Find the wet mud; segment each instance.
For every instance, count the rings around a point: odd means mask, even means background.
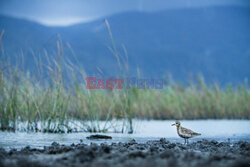
[[[108,167],[112,166],[127,167],[136,167],[140,166],[149,167],[167,166],[174,167],[239,167],[250,167],[250,143],[241,141],[236,143],[202,140],[185,145],[182,143],[172,143],[164,139],[159,139],[161,140],[149,141],[146,143],[137,143],[134,139],[126,143],[118,143],[106,144],[105,142],[99,145],[92,143],[89,146],[83,143],[68,145],[61,145],[55,142],[52,143],[51,146],[46,146],[42,149],[31,148],[28,146],[18,151],[14,149],[7,151],[0,148],[0,166],[6,167],[13,166],[27,167],[32,166],[39,166],[41,167],[46,166],[50,167],[69,166],[84,166],[88,167],[94,166]]]

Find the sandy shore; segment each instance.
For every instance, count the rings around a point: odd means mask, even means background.
[[[99,145],[93,143],[89,145],[81,143],[77,144],[73,144],[69,146],[61,145],[55,142],[51,144],[51,146],[40,149],[35,149],[28,146],[19,151],[13,149],[7,152],[3,149],[0,149],[0,166],[8,167],[11,166],[59,166],[87,166],[85,167],[96,166],[104,167],[109,166],[144,167],[151,166],[155,167],[159,166],[182,167],[204,167],[208,166],[215,167],[219,166],[231,167],[250,166],[250,143],[241,141],[241,142],[234,143],[211,141],[204,140],[191,143],[187,145],[179,143],[172,143],[164,139],[161,139],[156,141],[149,141],[146,143],[137,143],[134,139],[126,143],[117,143],[107,144],[103,143]]]

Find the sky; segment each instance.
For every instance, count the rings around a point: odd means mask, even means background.
[[[145,11],[150,12],[162,10],[182,8],[189,8],[206,7],[220,5],[220,6],[227,5],[237,5],[244,6],[250,4],[250,0],[0,0],[0,14],[2,14],[30,20],[38,22],[44,25],[51,26],[66,26],[82,22],[86,22],[91,21],[95,19],[107,16],[117,13],[128,11]]]

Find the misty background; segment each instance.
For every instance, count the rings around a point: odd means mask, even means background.
[[[250,6],[248,0],[125,0],[70,0],[21,0],[1,0],[0,11],[1,14],[27,19],[38,22],[45,25],[52,26],[63,26],[70,25],[83,22],[92,21],[96,19],[113,15],[118,13],[130,11],[153,12],[169,9],[199,8],[205,8],[213,6],[243,6],[241,7]]]
[[[250,76],[250,4],[248,0],[132,0],[74,0],[70,1],[62,0],[21,0],[0,0],[0,31],[4,30],[2,41],[4,48],[4,56],[1,52],[1,58],[7,59],[13,64],[20,63],[21,58],[25,70],[32,71],[36,68],[34,57],[38,57],[44,64],[48,63],[45,54],[52,58],[57,56],[57,41],[61,40],[63,48],[63,55],[73,63],[83,66],[89,76],[99,75],[100,70],[108,76],[116,76],[120,73],[114,56],[108,47],[112,45],[108,30],[103,19],[107,19],[110,25],[116,45],[120,54],[124,57],[128,56],[129,66],[131,76],[138,76],[138,72],[143,78],[161,78],[170,75],[177,81],[184,82],[200,74],[209,82],[230,83],[237,84],[245,82]]]

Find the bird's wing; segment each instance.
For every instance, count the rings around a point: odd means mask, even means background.
[[[189,129],[182,127],[181,128],[182,133],[184,133],[194,135],[202,135],[199,133],[197,133]]]

